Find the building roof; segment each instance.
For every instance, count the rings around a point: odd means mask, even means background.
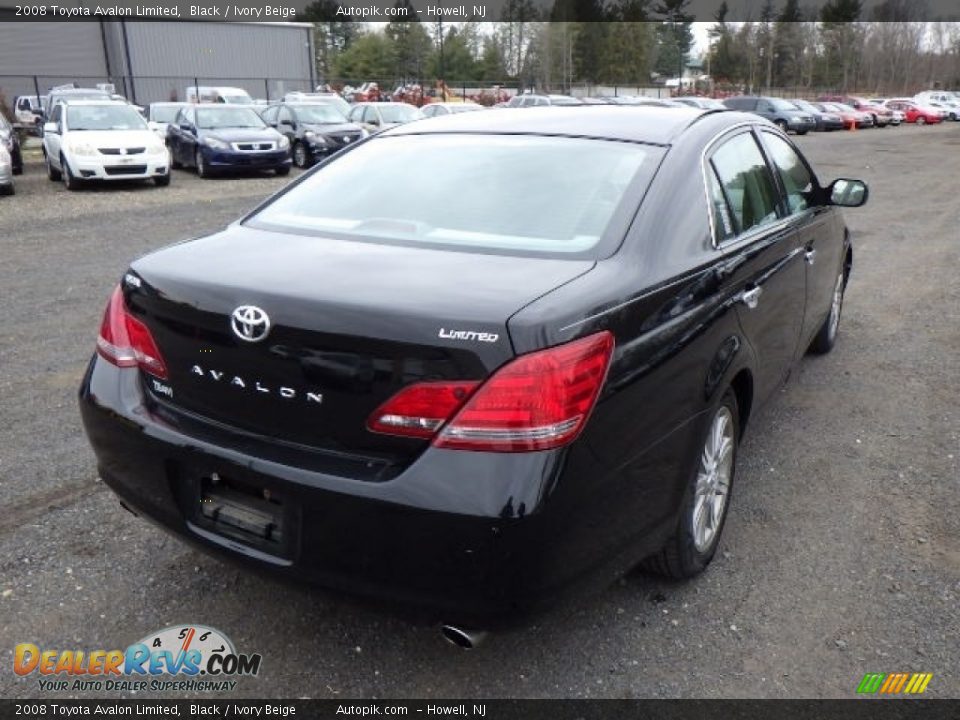
[[[399,135],[437,133],[519,134],[555,135],[598,138],[666,145],[701,117],[711,111],[690,107],[656,107],[621,105],[586,105],[571,107],[503,108],[480,113],[462,113],[421,120],[389,130],[384,135]]]

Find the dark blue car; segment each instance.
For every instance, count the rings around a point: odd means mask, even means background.
[[[291,165],[289,140],[276,130],[268,126],[253,109],[246,107],[201,104],[188,106],[181,109],[175,121],[167,127],[167,145],[170,151],[172,167],[196,167],[199,177],[208,177],[221,171],[258,169],[273,170],[279,175],[288,175]]]

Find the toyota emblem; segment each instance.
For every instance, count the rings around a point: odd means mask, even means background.
[[[258,307],[250,305],[244,305],[235,309],[231,316],[231,325],[235,335],[246,342],[259,342],[266,338],[271,327],[270,320],[265,311]]]

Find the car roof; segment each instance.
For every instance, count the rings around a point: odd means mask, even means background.
[[[728,115],[719,111],[690,107],[668,108],[638,106],[598,105],[585,106],[506,109],[496,113],[461,113],[439,116],[389,130],[382,134],[391,136],[436,133],[513,134],[552,135],[597,138],[667,145],[704,115]],[[743,116],[736,113],[729,113],[731,118]]]
[[[63,88],[61,89],[56,89],[52,90],[47,94],[54,95],[85,94],[98,94],[108,98],[110,94],[105,91],[100,90],[96,88]]]
[[[63,104],[68,104],[71,106],[106,106],[129,107],[134,107],[128,102],[110,99],[94,99],[87,98],[83,99],[70,100],[68,101],[64,100],[58,101]]]

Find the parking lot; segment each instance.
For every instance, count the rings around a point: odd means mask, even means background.
[[[535,618],[528,627],[494,636],[472,653],[445,644],[435,627],[324,593],[256,577],[197,552],[122,510],[97,477],[94,459],[81,427],[75,394],[93,347],[106,298],[131,259],[159,246],[221,227],[291,180],[267,175],[200,181],[193,172],[175,171],[170,188],[128,184],[71,191],[47,180],[38,156],[31,155],[14,197],[0,199],[0,488],[4,494],[0,522],[0,696],[37,697],[36,676],[21,681],[10,672],[14,645],[25,641],[57,649],[121,647],[174,623],[201,623],[223,630],[243,651],[263,654],[260,677],[240,682],[232,697],[386,698],[391,697],[852,697],[864,672],[931,672],[927,696],[960,697],[960,512],[960,281],[960,201],[956,180],[960,122],[938,126],[812,134],[796,139],[825,182],[837,177],[863,178],[872,190],[867,207],[845,212],[854,237],[854,267],[837,348],[827,357],[806,359],[772,403],[752,421],[739,459],[738,484],[718,557],[702,578],[679,584],[635,572],[605,591]]]

